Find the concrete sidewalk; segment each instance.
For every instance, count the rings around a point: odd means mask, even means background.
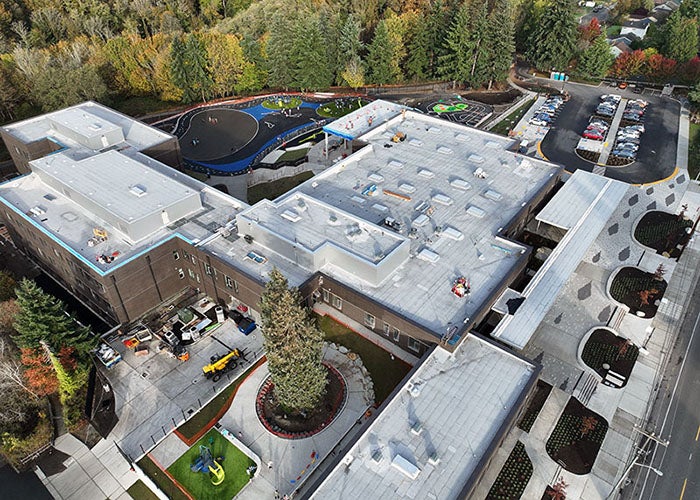
[[[54,498],[62,500],[89,500],[105,498],[120,500],[130,500],[130,495],[125,491],[139,479],[136,473],[130,469],[130,465],[118,451],[113,441],[103,439],[91,450],[71,434],[65,434],[57,439],[55,445],[56,449],[70,456],[64,463],[66,470],[48,477],[38,467],[35,471],[38,476]]]

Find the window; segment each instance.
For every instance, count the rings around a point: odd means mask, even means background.
[[[342,310],[342,299],[339,297],[335,295],[333,295],[332,298],[333,299],[332,303],[333,307],[334,307],[339,310]]]
[[[184,279],[185,278],[185,274],[182,268],[179,268],[178,270],[178,274],[180,279]]]
[[[190,279],[195,279],[195,274],[192,270],[188,268],[188,272]]]
[[[197,272],[196,276],[196,280],[198,284],[199,283],[201,282],[200,277],[200,276]]]
[[[323,301],[327,303],[330,302],[330,294],[329,290],[325,289],[322,290],[323,297]]]
[[[188,253],[186,252],[188,251],[183,250],[182,253],[183,253],[183,257],[184,259],[188,259],[189,257]]]
[[[180,256],[178,251],[173,251],[173,257],[176,261],[180,259]]]
[[[212,267],[207,263],[204,264],[205,269],[205,273],[208,275],[212,275],[213,273]]]
[[[393,328],[392,331],[392,333],[394,341],[398,342],[400,338],[400,332],[397,328]]]
[[[233,287],[233,283],[230,277],[226,275],[224,275],[225,284],[227,288],[232,289]]]
[[[233,284],[235,293],[239,293],[239,286],[237,281],[235,280],[234,279]]]
[[[408,347],[412,350],[416,352],[420,351],[420,346],[419,342],[415,339],[411,337],[408,337]]]
[[[367,326],[374,329],[376,321],[375,316],[374,316],[366,312],[364,321],[366,326]]]
[[[383,325],[383,330],[384,334],[388,336],[390,332],[390,326],[389,324],[385,322]]]
[[[194,255],[190,255],[192,264],[196,265],[197,264],[196,257]]]

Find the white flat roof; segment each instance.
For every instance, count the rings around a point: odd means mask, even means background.
[[[625,195],[629,187],[626,183],[604,178],[578,169],[567,183],[573,180],[576,184],[572,190],[561,189],[547,206],[561,207],[565,206],[572,192],[577,192],[580,186],[602,185],[601,190],[597,192],[584,212],[576,216],[577,221],[556,247],[521,294],[526,298],[513,315],[505,315],[492,333],[492,336],[518,349],[523,349],[529,341],[569,278],[575,270]],[[595,177],[602,180],[587,179],[587,177]],[[557,213],[556,208],[549,213]],[[565,216],[557,220],[566,220]],[[578,209],[582,207],[579,201]],[[578,206],[574,203],[573,208]]]
[[[55,180],[59,184],[88,198],[101,208],[125,221],[133,221],[176,204],[184,198],[193,196],[196,192],[193,188],[150,168],[144,158],[135,159],[114,150],[110,150],[76,162],[67,156],[60,153],[53,154],[31,162],[32,169]]]
[[[499,233],[519,211],[552,177],[560,172],[560,167],[512,152],[516,145],[514,140],[410,111],[403,118],[399,115],[360,138],[369,145],[301,185],[296,190],[380,227],[386,217],[391,217],[402,224],[401,236],[410,242],[410,257],[395,268],[391,276],[378,286],[373,286],[355,276],[351,270],[328,264],[324,271],[417,323],[441,337],[452,325],[460,325],[474,314],[512,270],[525,247],[499,237]],[[460,299],[451,292],[452,282],[462,275],[471,281],[471,296]],[[407,135],[405,142],[392,143],[390,139],[397,130]],[[392,230],[383,226],[385,233]]]
[[[2,130],[26,143],[32,142],[46,138],[52,139],[78,154],[86,148],[53,128],[52,120],[65,125],[88,136],[98,136],[116,128],[121,128],[124,138],[123,147],[131,147],[139,151],[161,143],[173,137],[168,133],[142,123],[96,102],[88,101],[74,106],[4,126]],[[93,129],[96,123],[103,127],[99,132]]]
[[[328,133],[351,140],[361,136],[377,126],[386,122],[401,113],[407,107],[391,102],[382,100],[378,100],[370,103],[355,111],[335,120],[322,128]]]
[[[315,499],[364,499],[387,498],[436,499],[445,500],[457,498],[498,435],[499,430],[536,372],[532,364],[508,353],[473,335],[469,335],[452,355],[439,347],[426,359],[399,393],[388,405],[330,473],[311,497]]]

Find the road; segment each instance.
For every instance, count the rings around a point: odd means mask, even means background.
[[[674,349],[666,376],[669,394],[663,394],[666,401],[670,400],[670,407],[662,403],[659,417],[663,426],[659,434],[670,442],[667,448],[658,446],[655,453],[649,455],[651,459],[650,464],[664,473],[660,478],[648,469],[641,467],[635,467],[630,475],[633,484],[623,490],[622,499],[652,500],[661,498],[669,500],[692,500],[700,498],[700,403],[697,398],[700,387],[700,287],[696,286],[688,306],[688,310],[680,330],[679,341]]]

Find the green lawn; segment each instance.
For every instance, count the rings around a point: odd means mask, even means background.
[[[338,118],[358,109],[368,103],[358,98],[347,101],[347,105],[340,105],[337,100],[317,107],[317,114],[323,117],[330,118]]]
[[[252,186],[248,188],[248,202],[252,205],[265,198],[273,200],[297,186],[303,182],[313,177],[313,173],[309,171],[305,171],[295,176],[287,177],[273,181]]]
[[[295,161],[305,157],[308,153],[310,148],[305,147],[305,148],[296,149],[288,151],[286,151],[278,158],[277,163],[287,161]]]
[[[621,30],[621,26],[619,25],[610,25],[612,26],[608,26],[606,30],[608,38],[609,37],[616,37],[620,34]]]
[[[145,456],[136,463],[144,472],[159,488],[164,493],[172,500],[188,500],[187,496],[175,485],[172,481],[148,456]]]
[[[390,354],[385,350],[327,316],[317,316],[318,325],[323,330],[326,340],[346,347],[351,351],[359,355],[369,373],[374,385],[376,403],[380,404],[391,392],[406,375],[412,367],[397,358],[392,360]]]
[[[689,148],[688,169],[690,178],[695,179],[700,173],[700,124],[690,123],[689,138]]]
[[[531,107],[534,103],[536,99],[531,99],[527,102],[524,103],[489,130],[494,133],[507,136],[510,131],[520,120],[523,116]]]
[[[126,492],[135,500],[158,500],[158,497],[140,480],[139,480],[131,486]]]
[[[180,484],[197,500],[208,500],[231,499],[247,484],[250,478],[246,472],[247,468],[255,463],[216,430],[212,429],[201,439],[167,469]],[[200,455],[199,445],[209,446],[213,458],[224,456],[224,460],[220,464],[225,472],[225,478],[222,484],[214,487],[208,473],[192,472],[189,467]]]
[[[220,393],[209,403],[177,429],[186,439],[191,439],[215,418],[227,402],[229,397],[238,387],[248,375],[257,365],[257,364],[250,367],[240,376]]]
[[[298,97],[288,97],[286,101],[284,99],[278,98],[275,99],[269,98],[262,102],[262,106],[268,109],[278,110],[285,109],[290,109],[298,107],[302,104],[302,100]]]

